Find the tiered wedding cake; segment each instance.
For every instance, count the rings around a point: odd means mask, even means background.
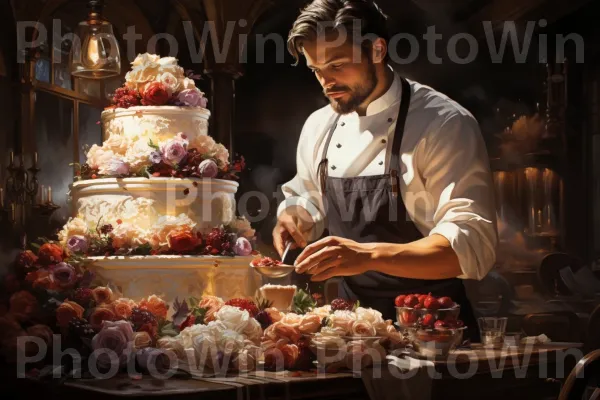
[[[187,76],[174,58],[145,54],[137,57],[123,87],[116,90],[112,106],[102,112],[103,146],[93,145],[87,153],[87,162],[80,167],[71,191],[75,214],[59,234],[60,240],[70,251],[94,261],[94,270],[103,278],[118,286],[125,296],[136,299],[152,293],[162,295],[165,300],[207,294],[226,298],[252,296],[261,279],[248,268],[255,231],[245,219],[236,217],[235,193],[238,187],[235,174],[243,168],[243,160],[230,164],[228,150],[208,136],[208,120],[210,115],[204,95],[196,86],[192,75]]]

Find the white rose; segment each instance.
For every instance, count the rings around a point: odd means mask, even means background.
[[[232,363],[232,367],[236,370],[242,372],[246,372],[255,370],[257,362],[261,355],[261,347],[255,346],[245,346],[238,354],[233,357]]]
[[[131,172],[138,172],[147,166],[151,166],[150,155],[155,149],[149,146],[147,138],[140,138],[131,146],[127,149],[124,160],[129,164]]]
[[[244,336],[240,333],[233,330],[227,329],[217,338],[217,346],[218,350],[223,352],[224,354],[229,355],[237,353],[244,348],[245,340]]]
[[[111,151],[116,154],[121,155],[125,155],[130,146],[130,142],[127,136],[115,134],[111,134],[107,140],[103,144],[103,148]]]
[[[205,155],[205,154],[209,155],[215,153],[216,153],[216,143],[213,138],[207,135],[199,135],[192,138],[189,143],[189,148],[194,148],[201,154]]]
[[[250,318],[249,322],[245,329],[244,328],[243,334],[251,341],[256,344],[260,343],[260,340],[263,332],[260,324],[255,318]]]
[[[94,169],[98,169],[103,167],[108,164],[109,161],[115,157],[115,155],[112,151],[99,146],[95,144],[88,150],[87,156],[87,162],[90,167]]]
[[[178,90],[179,82],[177,78],[172,73],[168,72],[165,72],[158,76],[158,82],[162,83],[166,89],[169,94],[170,95],[171,95]]]
[[[137,67],[147,65],[151,63],[155,63],[159,61],[160,57],[160,56],[153,54],[147,53],[143,53],[145,54],[138,54],[136,58],[131,64],[133,67]]]
[[[176,337],[170,337],[166,336],[161,338],[157,342],[157,348],[165,350],[167,352],[173,352],[176,357],[181,360],[185,360],[185,352],[180,339]]]
[[[370,323],[372,325],[377,325],[385,322],[382,317],[382,313],[372,308],[368,308],[358,307],[355,311],[356,315],[356,319],[362,321]]]
[[[308,314],[312,314],[317,315],[322,318],[328,317],[331,313],[331,307],[330,305],[326,305],[321,307],[317,307],[306,313]]]
[[[78,217],[74,218],[70,218],[58,235],[60,243],[65,247],[67,242],[72,236],[82,236],[87,237],[88,227],[84,220]]]
[[[192,338],[192,348],[194,349],[197,365],[200,370],[204,370],[206,368],[213,369],[213,365],[218,365],[218,350],[217,341],[215,337],[209,334],[200,334]]]
[[[249,323],[250,317],[248,311],[239,309],[239,308],[232,306],[224,305],[215,315],[216,319],[226,325],[228,329],[230,329],[240,333],[244,331]]]
[[[224,164],[228,164],[229,162],[229,153],[227,149],[221,144],[217,144],[215,158],[220,161],[220,163]]]
[[[356,320],[356,315],[352,311],[342,310],[338,310],[329,316],[330,321],[333,328],[339,328],[345,330],[346,332],[350,331],[352,323]]]
[[[197,324],[186,328],[182,331],[181,331],[177,337],[184,349],[193,348],[193,339],[200,335],[210,335],[209,328],[207,325]]]

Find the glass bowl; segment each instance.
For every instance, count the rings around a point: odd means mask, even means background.
[[[398,326],[406,328],[407,327],[416,327],[421,319],[427,314],[431,314],[435,320],[442,320],[446,321],[455,320],[459,320],[460,308],[458,304],[453,307],[449,308],[432,309],[407,307],[406,306],[396,307],[396,313]]]
[[[428,358],[445,357],[459,345],[462,344],[464,332],[466,328],[465,326],[458,328],[428,329],[416,328],[408,328],[409,338],[413,345],[414,350],[420,355]]]

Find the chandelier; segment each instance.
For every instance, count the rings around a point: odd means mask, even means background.
[[[119,46],[116,38],[113,32],[113,28],[110,22],[106,21],[102,15],[104,4],[104,0],[91,0],[87,3],[90,11],[86,20],[79,23],[76,34],[77,35],[72,47],[70,57],[70,64],[71,74],[76,77],[91,79],[104,79],[120,75],[121,71],[121,60]]]

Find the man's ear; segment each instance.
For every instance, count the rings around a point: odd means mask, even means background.
[[[387,52],[387,45],[384,39],[378,38],[373,43],[373,62],[375,63],[379,63],[383,62],[386,56]]]

